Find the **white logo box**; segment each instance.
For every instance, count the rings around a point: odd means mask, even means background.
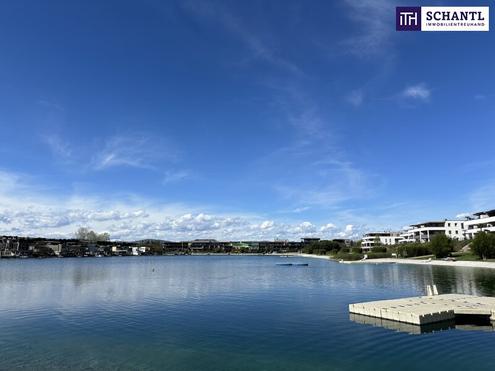
[[[473,7],[465,6],[457,7],[437,6],[433,7],[421,6],[421,31],[489,31],[489,6],[479,6]]]

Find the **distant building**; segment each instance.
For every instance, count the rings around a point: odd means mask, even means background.
[[[450,238],[460,240],[464,240],[464,225],[465,221],[459,220],[446,220],[442,221],[430,221],[411,225],[409,229],[400,234],[401,239],[398,243],[407,243],[416,242],[425,243],[430,242],[433,237],[438,234],[444,234]]]
[[[399,232],[370,232],[365,234],[362,239],[361,246],[363,250],[368,250],[375,246],[380,245],[395,245],[399,243],[402,239]]]
[[[64,244],[51,241],[50,241],[45,244],[45,247],[51,249],[54,253],[55,255],[60,256],[62,252],[63,246],[63,245]]]
[[[445,223],[445,234],[450,238],[458,240],[464,240],[465,238],[464,229],[465,231],[465,220],[446,220]]]
[[[347,246],[351,246],[353,244],[353,240],[349,239],[332,239],[331,241],[346,245]]]
[[[420,223],[411,225],[409,229],[400,235],[402,238],[400,242],[404,243],[417,242],[423,243],[430,242],[433,236],[440,233],[445,234],[445,221],[430,221],[428,222]]]
[[[472,239],[477,233],[482,232],[486,232],[495,233],[495,210],[489,210],[475,213],[472,218],[463,222],[464,226],[464,235],[466,239]]]

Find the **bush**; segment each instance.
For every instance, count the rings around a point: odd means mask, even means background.
[[[367,258],[370,259],[374,259],[389,258],[392,256],[391,253],[383,252],[371,252],[367,254]]]
[[[432,252],[429,244],[427,243],[409,243],[405,244],[402,244],[397,247],[397,252],[398,256],[405,257],[412,257],[428,255],[432,254]]]
[[[362,253],[362,249],[359,247],[353,247],[351,250],[352,253],[356,254],[360,254]]]
[[[335,258],[340,260],[341,259],[351,261],[359,260],[363,259],[363,254],[349,253],[343,252],[339,252],[335,257]]]
[[[337,242],[333,241],[322,240],[317,242],[313,242],[303,247],[303,252],[308,254],[312,254],[325,255],[332,251],[337,251],[341,249],[343,245]]]
[[[438,234],[434,236],[431,240],[430,245],[432,253],[438,258],[443,258],[448,256],[452,253],[454,249],[454,245],[452,240],[444,234]]]
[[[387,252],[387,248],[384,246],[376,246],[371,248],[371,252],[376,253],[383,253]]]
[[[471,248],[474,253],[484,260],[490,258],[495,258],[495,235],[490,233],[480,232],[475,235],[475,237],[471,244]]]

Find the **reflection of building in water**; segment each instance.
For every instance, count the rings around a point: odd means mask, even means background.
[[[407,333],[413,335],[417,335],[454,329],[469,331],[495,331],[493,323],[477,324],[472,324],[461,322],[456,324],[456,320],[453,320],[430,324],[420,326],[373,317],[350,313],[350,320],[356,323],[364,325],[368,325],[376,327],[380,327],[394,331]]]

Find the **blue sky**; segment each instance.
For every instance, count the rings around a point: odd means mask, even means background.
[[[150,237],[174,240],[194,238],[245,239],[297,238],[307,236],[358,238],[365,230],[400,229],[409,223],[446,218],[495,206],[494,114],[495,108],[493,32],[395,32],[395,7],[399,5],[422,5],[417,1],[402,3],[389,0],[293,1],[144,1],[13,1],[0,4],[0,225],[1,234],[69,236],[81,225],[108,232],[117,240]],[[473,5],[473,2],[431,1],[426,5]]]

